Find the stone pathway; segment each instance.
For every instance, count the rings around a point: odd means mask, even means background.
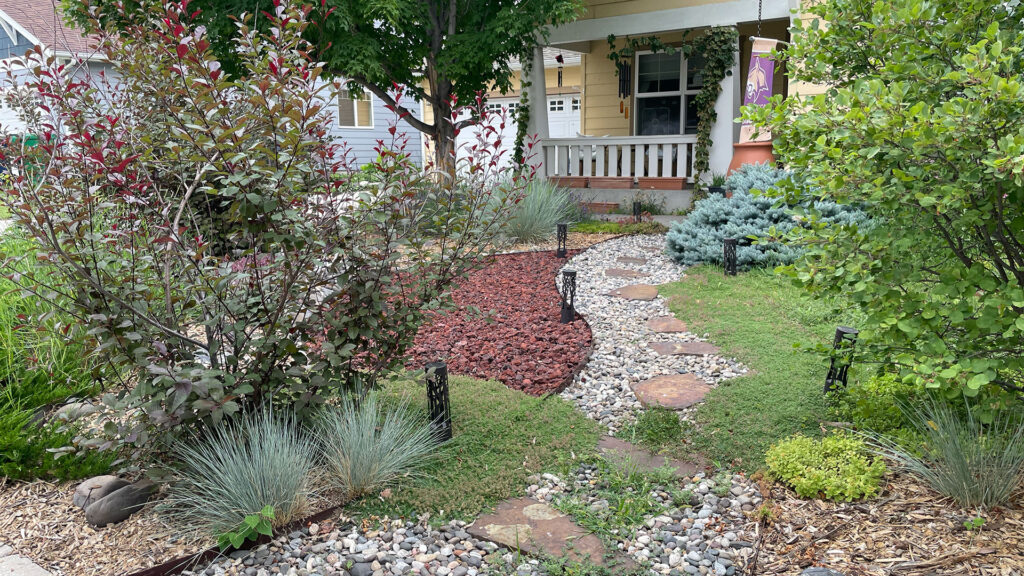
[[[621,439],[609,436],[601,436],[598,445],[598,450],[606,459],[615,464],[633,464],[649,470],[653,470],[669,466],[673,468],[677,477],[688,477],[697,473],[698,469],[696,465],[653,454]]]
[[[753,546],[756,535],[756,522],[746,516],[762,503],[762,497],[755,483],[743,475],[722,474],[711,476],[704,473],[682,478],[675,486],[656,487],[647,495],[657,511],[646,518],[639,528],[615,537],[618,551],[629,556],[649,574],[677,576],[688,574],[704,576],[731,576],[742,574],[754,553]],[[571,478],[562,479],[548,473],[536,479],[537,483],[529,487],[528,494],[536,501],[551,502],[555,508],[561,500],[567,498],[585,506],[594,514],[613,514],[610,503],[598,489],[603,482],[599,471],[591,465],[581,465]]]
[[[681,411],[681,417],[688,418],[693,405],[722,380],[743,374],[747,370],[734,359],[723,357],[717,347],[691,332],[684,323],[676,319],[658,293],[658,285],[679,280],[685,270],[664,254],[664,238],[659,236],[628,236],[604,242],[572,258],[564,268],[577,270],[576,310],[589,322],[594,338],[594,353],[586,366],[562,394],[590,417],[606,426],[609,433],[614,433],[630,422],[638,409],[658,405]],[[561,273],[555,281],[561,283]]]
[[[672,466],[678,481],[648,494],[659,510],[638,528],[614,537],[615,549],[582,528],[557,508],[564,497],[579,500],[594,514],[612,514],[599,470],[591,464],[582,464],[568,480],[549,474],[535,476],[524,497],[505,501],[469,525],[457,521],[434,529],[422,523],[386,519],[375,529],[357,525],[308,527],[251,550],[232,553],[225,559],[190,574],[264,576],[272,575],[377,576],[474,576],[482,574],[546,575],[540,560],[519,554],[563,557],[604,566],[618,574],[642,566],[653,574],[733,576],[751,555],[752,525],[745,515],[762,501],[756,485],[740,474],[709,477],[690,464],[651,454],[611,435],[600,439],[598,449],[613,466],[626,463],[650,470]],[[564,267],[577,270],[576,308],[591,326],[595,350],[589,362],[562,395],[613,433],[629,422],[641,407],[665,406],[687,417],[689,408],[721,380],[745,373],[746,369],[688,330],[686,325],[672,316],[656,285],[679,280],[684,270],[664,255],[664,238],[648,236],[614,238],[571,259]]]
[[[475,520],[468,530],[472,536],[499,544],[513,550],[519,550],[532,555],[541,554],[557,558],[566,557],[575,562],[588,562],[594,565],[630,571],[636,564],[628,557],[616,557],[607,550],[599,538],[576,525],[569,516],[557,510],[548,503],[525,497],[500,503],[493,513],[485,515]]]

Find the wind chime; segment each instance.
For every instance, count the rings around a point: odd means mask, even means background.
[[[559,88],[563,87],[563,74],[564,60],[563,56],[560,52],[555,58],[558,65],[557,70],[557,85]]]
[[[620,99],[620,112],[627,120],[629,117],[629,108],[626,102],[630,97],[632,93],[632,65],[630,59],[619,59],[616,63],[616,67],[619,80],[618,95]]]

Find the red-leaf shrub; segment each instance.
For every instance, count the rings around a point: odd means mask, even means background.
[[[93,39],[110,64],[110,72],[94,75],[37,48],[18,61],[6,82],[17,85],[7,102],[41,143],[32,149],[11,145],[2,159],[13,175],[4,202],[25,231],[39,244],[38,272],[13,277],[26,290],[61,305],[81,322],[97,352],[124,379],[103,399],[117,414],[142,416],[116,419],[109,431],[123,439],[144,442],[154,430],[172,430],[183,423],[215,422],[247,405],[275,401],[303,409],[337,392],[372,385],[380,375],[398,367],[427,311],[446,306],[448,286],[475,266],[482,247],[493,246],[528,177],[498,173],[493,156],[497,147],[481,148],[456,175],[422,174],[409,160],[407,135],[394,129],[391,142],[378,141],[378,160],[368,170],[350,171],[344,148],[329,132],[338,85],[321,77],[312,46],[302,39],[308,10],[278,4],[271,28],[258,32],[240,20],[235,47],[247,73],[239,78],[223,74],[200,27],[193,26],[187,1],[129,15],[138,25],[124,35],[101,34]]]

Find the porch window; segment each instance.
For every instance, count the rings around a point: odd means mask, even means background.
[[[638,53],[635,99],[636,135],[647,135],[695,134],[697,130],[697,112],[694,98],[703,86],[704,57],[697,55],[685,60],[679,52],[674,54],[658,53]]]
[[[373,121],[371,101],[368,94],[364,92],[361,96],[355,97],[347,88],[340,91],[338,98],[339,118],[339,126],[343,128],[373,128]]]

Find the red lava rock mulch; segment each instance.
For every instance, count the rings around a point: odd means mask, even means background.
[[[421,328],[409,353],[408,368],[421,368],[426,362],[445,359],[451,373],[498,380],[510,387],[535,396],[562,389],[589,354],[592,338],[589,327],[580,318],[569,324],[560,324],[560,298],[554,282],[556,271],[566,262],[549,251],[496,256],[493,263],[470,275],[453,294],[457,309],[436,317]],[[483,314],[474,314],[466,308],[475,306]]]

